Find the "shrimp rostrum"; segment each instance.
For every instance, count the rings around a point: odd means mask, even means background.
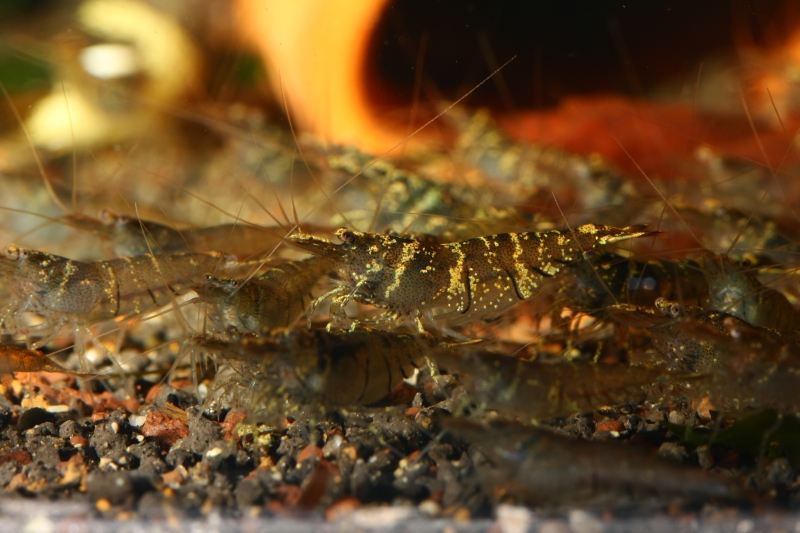
[[[288,239],[296,246],[334,261],[342,284],[313,302],[309,314],[324,299],[332,297],[330,311],[332,328],[344,327],[348,322],[343,307],[351,300],[385,309],[385,313],[375,320],[381,325],[396,325],[407,317],[411,318],[420,332],[425,331],[422,317],[435,325],[454,324],[479,318],[496,316],[520,301],[531,298],[538,292],[547,279],[557,275],[564,265],[580,260],[584,252],[599,246],[637,237],[659,234],[649,231],[642,225],[619,228],[595,224],[586,224],[567,231],[528,232],[499,234],[446,244],[423,242],[398,236],[363,232],[342,228],[334,232],[343,243],[338,245],[323,239],[304,234],[293,235]]]

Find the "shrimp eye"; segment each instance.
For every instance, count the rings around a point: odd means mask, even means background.
[[[355,241],[356,237],[355,233],[349,230],[344,230],[346,231],[341,232],[340,237],[341,240],[346,243],[351,243]]]
[[[747,254],[740,260],[739,265],[743,268],[749,268],[755,265],[755,258]]]
[[[678,304],[672,304],[669,308],[669,312],[670,316],[675,317],[677,317],[681,315],[682,310],[680,305]]]
[[[130,222],[130,218],[125,215],[121,215],[117,217],[116,221],[118,225],[126,225]]]
[[[240,285],[240,281],[236,279],[232,279],[234,280],[230,280],[230,286],[235,289],[239,287]]]
[[[204,276],[204,281],[207,283],[211,283],[213,279],[213,277],[210,273],[206,273]]]
[[[99,213],[98,217],[103,224],[109,225],[115,222],[117,218],[112,212],[107,209],[102,209]]]
[[[30,251],[26,249],[22,248],[18,249],[18,259],[20,260],[24,260],[28,259],[30,255]]]
[[[666,298],[662,297],[658,297],[654,303],[655,307],[664,315],[671,315],[669,308],[670,304]]]

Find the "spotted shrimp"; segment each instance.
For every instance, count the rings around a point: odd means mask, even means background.
[[[559,273],[564,265],[580,260],[583,253],[598,246],[638,237],[660,234],[646,230],[645,226],[615,227],[586,223],[569,231],[558,231],[500,234],[447,244],[424,242],[397,236],[363,232],[340,227],[335,233],[342,242],[339,246],[323,239],[304,234],[291,235],[289,242],[295,246],[333,261],[337,268],[342,284],[313,302],[309,314],[325,299],[331,298],[329,328],[344,328],[348,321],[343,307],[351,300],[381,308],[386,311],[374,321],[379,325],[396,325],[408,316],[412,319],[418,332],[426,331],[422,318],[434,324],[458,323],[479,318],[497,316],[518,302],[533,297],[546,281]],[[433,315],[435,309],[441,310],[441,314]]]
[[[91,325],[112,319],[138,315],[153,307],[173,302],[175,296],[200,279],[203,273],[220,268],[234,268],[231,257],[217,253],[194,253],[159,256],[149,254],[105,261],[83,262],[39,251],[9,245],[0,259],[0,279],[12,296],[4,303],[1,319],[6,332],[25,334],[31,348],[41,347],[51,341],[66,327],[75,332],[76,352],[83,354],[85,337],[101,346],[89,329]],[[22,316],[27,312],[38,314],[43,318],[43,323],[28,327]]]

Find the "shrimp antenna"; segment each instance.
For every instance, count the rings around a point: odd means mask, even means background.
[[[57,195],[51,181],[44,168],[44,166],[36,148],[32,138],[19,113],[3,83],[0,80],[0,88],[13,113],[21,127],[28,141],[34,157],[49,194],[55,203],[61,208],[64,213],[69,213],[69,211]]]
[[[739,86],[739,94],[747,119],[765,162],[770,171],[771,175],[770,185],[776,182],[780,188],[780,182],[777,178],[777,173],[773,167],[764,147],[760,137],[756,129],[748,106],[743,93],[741,86]],[[745,223],[728,248],[725,253],[729,254],[735,246],[752,220],[755,214],[755,210],[752,210]],[[758,202],[759,205],[763,203],[769,192],[769,187],[765,187],[764,191]],[[784,126],[775,107],[775,110],[782,127]]]
[[[402,145],[448,112],[454,107],[459,104],[492,78],[499,72],[518,57],[514,55],[498,68],[459,98],[421,126],[362,168],[362,170],[355,174],[333,191],[332,196],[336,194],[368,169],[378,162],[386,157],[390,153]],[[321,202],[307,213],[300,222],[302,222],[321,207],[324,204]]]
[[[322,185],[310,167],[300,144],[294,128],[282,83],[282,77],[279,81],[281,89],[281,94],[287,119],[295,144],[308,171],[318,188],[322,193],[326,201],[329,201],[332,207],[348,226],[353,227],[353,225],[344,214],[336,206],[332,201],[330,197],[325,191]],[[334,195],[338,190],[333,193]]]
[[[64,82],[62,80],[61,84],[64,97],[67,114],[70,127],[72,150],[73,175],[72,192],[72,212],[77,213],[77,149],[75,141],[74,127]]]
[[[594,274],[605,290],[610,294],[616,305],[619,303],[613,293],[597,271],[594,265],[586,253],[582,248],[579,241],[576,238],[576,243],[581,249],[582,254],[591,267]],[[554,191],[552,193],[555,204],[570,232],[573,233],[573,229],[569,226],[568,220],[561,208]]]

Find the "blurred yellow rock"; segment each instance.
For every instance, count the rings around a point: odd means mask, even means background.
[[[79,25],[92,39],[101,39],[108,42],[86,46],[75,52],[74,60],[62,65],[62,70],[74,69],[81,72],[65,72],[50,94],[39,101],[25,122],[35,144],[56,151],[71,148],[73,143],[79,150],[119,142],[142,132],[154,122],[158,106],[169,106],[197,82],[201,68],[200,56],[188,33],[169,16],[138,0],[88,0],[79,7],[76,14]]]

